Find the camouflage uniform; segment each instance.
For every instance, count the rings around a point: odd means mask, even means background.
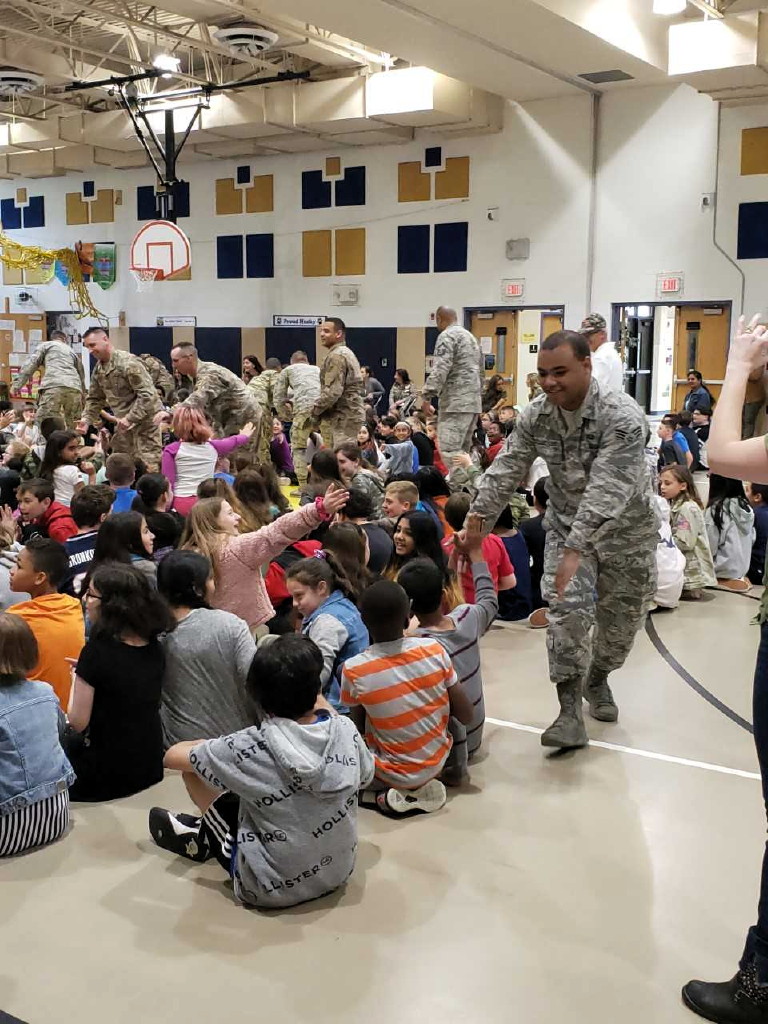
[[[181,404],[186,407],[199,409],[208,415],[217,434],[221,437],[237,434],[246,423],[251,422],[257,426],[253,438],[248,447],[253,447],[258,438],[258,430],[261,420],[261,413],[257,398],[238,376],[228,369],[212,362],[198,361],[197,375],[193,393]]]
[[[149,373],[156,391],[160,392],[163,400],[168,404],[173,404],[175,389],[175,382],[173,377],[167,368],[160,359],[149,354],[143,354],[138,356],[146,368]]]
[[[586,683],[586,694],[604,684],[608,673],[622,666],[642,625],[655,590],[655,555],[658,526],[644,453],[645,417],[636,402],[624,393],[603,394],[593,379],[581,409],[566,415],[541,395],[522,412],[518,424],[480,483],[472,511],[485,516],[488,528],[538,455],[545,459],[549,470],[544,576],[542,589],[549,602],[548,654],[551,679],[557,684],[561,702],[578,687],[578,717],[581,721],[581,684]],[[562,599],[557,597],[554,586],[559,560],[565,547],[581,552],[581,564]],[[552,743],[567,746],[584,743]]]
[[[291,437],[291,446],[294,466],[299,486],[303,487],[307,481],[307,469],[306,452],[309,434],[318,426],[312,415],[312,410],[320,395],[320,368],[308,363],[294,363],[285,367],[279,375],[275,383],[273,396],[278,415],[286,419],[292,418]],[[288,416],[287,402],[289,388],[292,393],[292,417]]]
[[[356,442],[357,434],[365,421],[364,400],[365,388],[359,362],[354,354],[345,343],[340,343],[330,349],[320,370],[320,385],[321,393],[312,410],[313,416],[319,419],[324,438],[334,448],[347,441]]]
[[[275,384],[281,372],[274,369],[265,369],[257,376],[250,380],[247,386],[255,395],[262,412],[260,428],[258,435],[258,457],[260,462],[268,462],[270,458],[270,443],[272,439],[272,429],[273,409],[275,408],[274,393]]]
[[[133,457],[142,459],[150,470],[155,471],[159,468],[162,447],[160,427],[153,424],[153,416],[161,410],[161,404],[147,369],[138,357],[122,350],[113,350],[107,363],[97,362],[92,374],[84,415],[86,422],[93,424],[99,423],[101,410],[107,406],[117,418],[127,418],[134,426],[127,431],[117,427],[112,439],[112,452],[128,454]]]
[[[39,388],[37,415],[38,424],[47,416],[58,416],[64,419],[68,428],[72,429],[82,413],[85,385],[83,367],[80,359],[66,343],[59,341],[47,341],[39,345],[36,353],[29,358],[14,380],[14,388],[23,387],[35,372],[42,369],[42,378]]]
[[[422,398],[430,401],[435,398],[439,399],[438,422],[438,446],[446,465],[450,470],[452,457],[461,452],[469,452],[477,419],[482,407],[482,392],[484,373],[484,358],[478,342],[470,332],[454,323],[438,336],[434,352],[434,365],[422,389]]]

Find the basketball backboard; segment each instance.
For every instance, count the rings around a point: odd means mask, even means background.
[[[184,232],[174,223],[161,220],[152,220],[143,225],[134,238],[130,249],[130,270],[157,270],[156,281],[169,277],[189,268],[191,264],[191,253],[189,240]]]

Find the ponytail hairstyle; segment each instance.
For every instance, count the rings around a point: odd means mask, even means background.
[[[358,597],[368,585],[373,582],[373,576],[367,567],[367,537],[362,527],[351,522],[332,524],[328,529],[323,540],[323,546],[326,554],[330,553],[340,565],[345,575],[352,585]]]
[[[61,452],[66,445],[80,436],[73,430],[55,430],[48,438],[43,459],[38,474],[40,478],[52,480],[55,469],[62,465]]]
[[[160,473],[148,473],[141,476],[135,484],[137,495],[133,502],[133,510],[145,514],[164,510],[158,510],[156,506],[161,497],[170,491],[170,483],[167,477]]]
[[[312,589],[317,589],[322,582],[326,583],[329,597],[336,590],[341,591],[352,603],[357,604],[359,595],[354,586],[347,576],[339,559],[330,551],[320,550],[312,557],[305,558],[291,565],[286,573],[286,580],[293,579]]]
[[[718,532],[722,531],[724,516],[724,503],[729,499],[736,499],[739,506],[746,511],[752,508],[746,497],[742,481],[710,473],[710,486],[708,508],[712,510],[712,518]]]

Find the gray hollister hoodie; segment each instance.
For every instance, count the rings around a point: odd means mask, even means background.
[[[270,717],[261,724],[199,745],[190,754],[191,765],[210,786],[235,793],[240,799],[234,884],[236,894],[243,903],[264,908],[288,907],[324,895],[343,884],[354,868],[357,840],[357,791],[372,780],[375,762],[352,721],[335,715],[311,725],[301,725],[290,719]]]

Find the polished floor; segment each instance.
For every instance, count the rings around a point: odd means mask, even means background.
[[[0,864],[0,1008],[33,1024],[128,1024],[179,1021],[190,1024],[223,1020],[352,1024],[480,1024],[620,1021],[624,1024],[682,1024],[695,1019],[679,1002],[679,988],[691,975],[719,980],[731,976],[753,913],[766,827],[751,737],[738,718],[750,720],[750,685],[757,643],[756,602],[735,594],[713,593],[709,601],[652,617],[658,645],[726,709],[720,709],[691,687],[644,633],[613,684],[622,709],[618,725],[589,724],[591,738],[605,744],[563,756],[546,756],[537,734],[554,716],[553,696],[546,677],[545,634],[518,625],[494,627],[483,643],[488,716],[485,752],[467,788],[452,794],[447,808],[436,815],[400,822],[361,812],[359,866],[345,891],[290,912],[262,914],[235,907],[221,869],[180,861],[154,847],[146,833],[147,811],[152,804],[186,807],[178,775],[143,795],[106,805],[77,807],[71,835],[51,848]]]

